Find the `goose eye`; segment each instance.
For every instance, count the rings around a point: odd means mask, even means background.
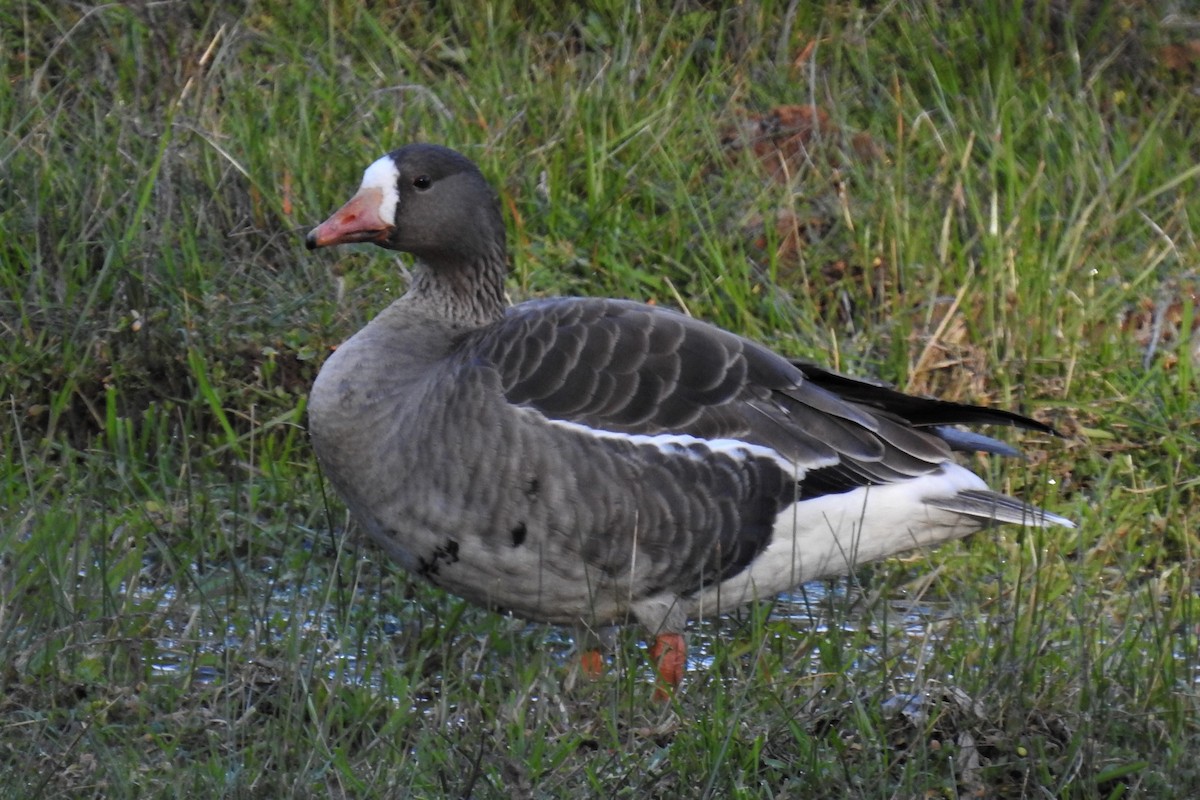
[[[420,175],[413,180],[412,185],[419,190],[425,190],[431,187],[432,181],[428,175]]]

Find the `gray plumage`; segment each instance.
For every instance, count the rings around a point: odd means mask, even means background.
[[[504,225],[494,193],[470,160],[443,147],[410,144],[371,165],[356,197],[308,236],[309,247],[368,241],[418,257],[410,290],[330,356],[314,385],[309,410],[312,441],[325,473],[370,537],[405,568],[472,601],[539,620],[594,626],[636,619],[654,631],[680,631],[688,616],[713,612],[902,550],[956,537],[996,522],[1070,526],[1070,521],[991,490],[951,458],[954,448],[1012,455],[1012,447],[953,424],[1008,424],[1046,432],[1050,428],[1016,414],[914,397],[779,356],[755,342],[668,310],[624,300],[561,298],[507,305],[502,284],[507,270]]]

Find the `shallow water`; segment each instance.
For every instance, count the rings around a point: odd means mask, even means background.
[[[299,649],[304,667],[335,682],[384,690],[386,668],[434,624],[417,605],[410,614],[379,613],[380,596],[362,590],[351,600],[355,629],[327,603],[329,588],[321,581],[284,588],[276,584],[264,603],[252,611],[245,607],[244,597],[228,616],[237,624],[212,625],[222,603],[201,609],[171,588],[137,588],[134,593],[139,608],[153,607],[158,623],[144,627],[157,633],[141,650],[151,679],[201,686],[255,678],[255,666],[261,662],[261,675],[277,674],[271,663],[283,651]],[[795,677],[828,675],[826,663],[834,663],[842,675],[879,673],[881,679],[921,685],[923,666],[945,642],[945,635],[967,635],[964,627],[954,627],[960,616],[953,603],[911,602],[898,599],[864,599],[860,587],[849,579],[808,584],[779,597],[766,609],[743,609],[725,617],[694,622],[688,629],[688,673],[694,678],[709,672],[732,641],[755,641],[753,648],[782,648],[789,674]],[[542,649],[567,672],[576,655],[572,629],[509,620],[486,634],[541,639]],[[1193,654],[1177,653],[1185,691],[1200,687],[1200,663]],[[465,666],[481,682],[508,654],[489,654],[484,645],[477,664]],[[891,701],[897,713],[915,713],[921,698],[898,693]],[[475,637],[469,620],[451,635]],[[391,698],[400,706],[421,705],[421,698]],[[644,681],[653,682],[650,666],[639,659]],[[1076,636],[1064,633],[1064,647],[1078,647]],[[854,652],[828,652],[828,648],[843,648],[852,640]],[[641,636],[635,627],[618,636]],[[446,613],[454,604],[441,604],[439,613]]]
[[[297,593],[310,601],[323,593],[325,587],[314,585],[276,593],[261,616],[284,615],[287,623],[249,632],[232,623],[224,628],[197,623],[200,613],[181,610],[182,603],[173,589],[138,589],[142,603],[155,602],[161,623],[148,663],[152,677],[168,681],[184,680],[199,685],[221,682],[236,667],[244,667],[261,647],[299,635],[303,640],[307,658],[315,659],[314,671],[335,680],[380,688],[378,656],[363,657],[394,643],[394,637],[405,635],[407,621],[391,614],[373,616],[366,631],[347,630],[333,610],[312,602],[296,603]],[[847,581],[813,583],[776,599],[765,619],[767,634],[773,637],[830,633],[832,624],[845,634],[863,630],[876,645],[868,645],[855,655],[854,668],[870,669],[889,653],[893,658],[899,650],[915,669],[939,642],[939,621],[952,615],[949,608],[939,609],[930,604],[893,603],[886,611],[886,633],[870,629],[884,620],[877,606],[861,617],[851,607],[857,596]],[[722,642],[733,635],[746,635],[740,628],[750,623],[750,611],[744,610],[724,618],[694,622],[688,629],[688,672],[700,672],[711,668]],[[548,653],[565,668],[576,655],[572,629],[512,621],[514,635],[541,637]],[[809,671],[821,672],[821,644],[819,639],[808,648]],[[309,609],[299,622],[289,616],[298,606]],[[234,616],[245,625],[245,609]],[[373,602],[375,598],[358,598],[358,602]],[[781,646],[796,646],[790,640]]]

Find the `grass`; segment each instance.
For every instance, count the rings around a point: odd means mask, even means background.
[[[1153,11],[1138,2],[1031,2],[1009,9],[927,2],[638,6],[455,2],[372,9],[350,2],[56,5],[14,0],[0,7],[0,325],[0,682],[0,793],[7,797],[676,797],[1187,797],[1200,791],[1200,641],[1195,308],[1200,130],[1192,71],[1175,71],[1161,54],[1193,37],[1197,20],[1184,3]],[[953,399],[1014,407],[1053,422],[1066,438],[1019,437],[1029,461],[976,465],[996,485],[1078,519],[1077,532],[1007,530],[878,565],[694,630],[695,663],[669,707],[649,704],[649,669],[633,632],[620,636],[605,679],[568,688],[568,633],[488,614],[413,581],[365,546],[319,476],[304,433],[306,392],[325,354],[404,288],[397,260],[371,249],[308,255],[301,234],[346,199],[366,163],[403,142],[445,142],[472,155],[502,192],[514,253],[512,294],[611,294],[678,306],[790,353]],[[832,121],[781,182],[731,132],[778,105],[811,103]]]

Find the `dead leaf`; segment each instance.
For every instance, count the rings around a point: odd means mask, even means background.
[[[1179,44],[1169,45],[1159,48],[1157,55],[1160,64],[1168,70],[1176,72],[1189,72],[1197,68],[1200,63],[1200,40],[1192,40]]]

